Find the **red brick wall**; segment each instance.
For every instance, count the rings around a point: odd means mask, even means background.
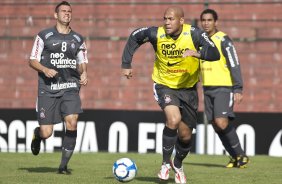
[[[73,1],[73,17],[72,28],[83,35],[87,40],[89,58],[88,73],[90,82],[87,87],[82,89],[81,93],[84,108],[93,109],[123,109],[146,110],[160,110],[153,98],[151,75],[154,58],[154,53],[150,44],[143,45],[135,54],[133,64],[134,76],[130,81],[121,76],[120,64],[122,51],[127,37],[134,29],[144,26],[157,26],[162,25],[163,11],[170,5],[161,1],[110,1],[116,3],[109,3],[105,0],[98,1]],[[268,3],[271,1],[261,1],[255,4],[247,3],[233,3],[233,1],[215,1],[210,1],[209,7],[218,11],[220,20],[219,28],[233,38],[241,63],[245,87],[243,103],[235,107],[236,111],[245,112],[282,112],[282,91],[282,84],[281,80],[282,66],[282,20],[280,14],[282,7],[281,3]],[[28,66],[28,61],[34,37],[40,30],[54,25],[53,10],[57,1],[35,0],[12,1],[2,0],[0,9],[0,108],[34,108],[37,94],[37,73]],[[204,1],[191,2],[182,0],[183,1],[171,1],[184,7],[186,22],[188,23],[197,18],[204,7]],[[200,95],[200,110],[202,110],[202,95]]]

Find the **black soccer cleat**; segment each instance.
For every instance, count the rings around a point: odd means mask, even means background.
[[[37,132],[39,131],[39,127],[38,127],[34,129],[33,137],[32,139],[31,146],[31,150],[33,154],[34,155],[38,155],[40,151],[41,138],[37,136],[38,134]]]
[[[237,167],[240,168],[246,168],[248,163],[250,162],[249,158],[246,156],[240,156],[238,157],[237,158]]]
[[[226,166],[224,167],[229,168],[237,167],[237,158],[230,157],[230,160]]]
[[[59,168],[57,173],[60,174],[62,174],[71,175],[71,171],[67,169],[67,166],[64,167],[60,168]]]
[[[246,168],[248,163],[250,162],[249,158],[246,156],[238,155],[240,156],[238,156],[235,158],[230,157],[230,161],[228,163],[225,167],[228,168]]]

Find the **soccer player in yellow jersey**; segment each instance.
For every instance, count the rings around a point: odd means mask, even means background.
[[[215,10],[207,9],[201,13],[200,18],[202,27],[204,30],[215,44],[219,51],[220,55],[220,60],[213,62],[208,62],[202,61],[201,64],[202,83],[204,91],[204,95],[205,111],[208,121],[211,122],[223,145],[231,157],[230,162],[225,166],[229,168],[234,167],[245,168],[249,160],[249,159],[242,149],[235,128],[229,123],[229,119],[234,119],[235,116],[233,110],[233,102],[238,103],[242,101],[243,97],[242,93],[243,89],[243,82],[238,57],[234,46],[230,38],[224,33],[217,30],[218,16]]]
[[[169,172],[172,168],[175,173],[175,183],[186,183],[186,178],[183,169],[182,162],[189,152],[191,148],[191,143],[192,131],[196,124],[197,120],[198,96],[197,97],[196,85],[198,81],[199,71],[199,59],[207,60],[211,61],[219,59],[219,53],[213,42],[210,40],[205,32],[188,24],[184,24],[184,11],[179,7],[173,7],[166,8],[164,15],[164,22],[163,26],[157,27],[144,27],[133,31],[129,37],[124,49],[122,57],[122,72],[129,80],[133,74],[131,66],[133,55],[138,48],[143,44],[147,42],[151,43],[155,52],[155,58],[152,78],[154,82],[154,95],[159,105],[165,114],[166,120],[166,124],[163,131],[162,142],[163,140],[163,154],[162,165],[158,177],[162,180],[169,180]],[[174,147],[176,151],[175,157],[171,160],[171,157]]]

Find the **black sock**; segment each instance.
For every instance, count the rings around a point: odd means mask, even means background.
[[[190,150],[192,146],[192,142],[191,140],[187,143],[182,142],[179,138],[178,138],[176,142],[176,154],[174,158],[174,166],[177,168],[181,168],[182,166],[182,162],[190,151]]]
[[[219,134],[218,135],[218,136],[220,139],[225,149],[229,154],[231,157],[236,158],[236,155],[227,139],[226,139],[224,131],[220,131],[215,133]],[[226,127],[225,131],[227,129]]]
[[[177,136],[177,129],[171,129],[166,126],[165,125],[163,132],[163,150],[162,148],[163,154],[163,163],[167,163],[166,164],[170,163],[171,156],[173,151]]]
[[[217,133],[219,137],[222,142],[223,145],[228,153],[234,158],[235,158],[239,155],[245,155],[244,151],[242,150],[240,142],[238,136],[234,127],[229,124],[228,124],[227,128]]]
[[[60,168],[64,168],[68,163],[73,153],[76,143],[77,134],[77,130],[73,131],[67,130],[66,131],[63,141],[62,146],[62,156],[61,161]]]

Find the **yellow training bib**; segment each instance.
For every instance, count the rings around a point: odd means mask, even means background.
[[[221,43],[223,41],[224,37],[226,34],[222,32],[216,32],[211,38],[212,40],[215,44],[219,51],[220,55],[220,60],[212,62],[208,62],[203,60],[201,60],[201,67],[202,85],[205,86],[232,86],[232,81],[231,77],[230,72],[227,66],[226,59],[223,54],[222,52]]]
[[[191,35],[191,29],[194,29],[189,25],[184,23],[182,32],[176,40],[172,39],[170,36],[166,35],[163,27],[159,27],[157,34],[157,50],[155,54],[156,58],[153,71],[152,78],[156,83],[165,85],[171,88],[177,89],[182,88],[189,88],[194,86],[198,82],[199,68],[199,59],[193,57],[189,57],[183,58],[183,54],[187,49],[196,51]]]

